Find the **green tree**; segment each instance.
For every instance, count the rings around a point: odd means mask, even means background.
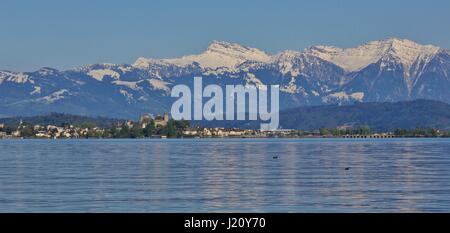
[[[135,126],[134,124],[130,131],[130,138],[139,138],[143,137],[144,133],[143,134],[143,130],[140,125],[135,124]]]
[[[190,122],[186,120],[182,120],[178,121],[174,121],[176,129],[179,130],[184,130],[190,127]]]
[[[19,130],[22,137],[33,137],[35,135],[34,131],[32,127],[28,125],[23,125],[25,126],[21,126]]]
[[[153,120],[151,120],[146,126],[143,131],[144,136],[146,137],[150,137],[155,134],[156,130],[155,124]]]
[[[3,130],[3,132],[4,132],[9,135],[15,130],[14,128],[10,126],[6,126]]]
[[[130,129],[127,125],[123,125],[120,130],[118,136],[120,138],[129,138],[130,136]]]
[[[170,119],[166,127],[166,133],[167,137],[177,137],[178,135],[178,134],[175,124],[176,124],[174,120],[172,119]]]
[[[408,136],[409,132],[405,129],[403,129],[397,128],[399,129],[395,129],[394,134],[397,136],[403,136],[401,137],[405,136]]]
[[[77,127],[82,128],[92,129],[96,127],[96,124],[92,122],[83,122],[78,125],[77,126]]]
[[[321,136],[326,135],[330,135],[330,131],[327,129],[320,129],[319,133],[320,131],[320,135],[323,135]]]
[[[358,129],[358,134],[364,135],[368,135],[371,134],[371,131],[369,127],[367,126],[363,126]]]

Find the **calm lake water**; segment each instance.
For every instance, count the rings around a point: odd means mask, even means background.
[[[0,140],[0,212],[305,212],[450,212],[450,139],[229,139],[182,139],[178,140]]]

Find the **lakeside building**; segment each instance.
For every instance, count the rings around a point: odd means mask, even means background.
[[[162,116],[160,115],[155,116],[157,117],[153,117],[153,115],[149,113],[144,113],[146,114],[141,115],[139,119],[139,124],[144,128],[153,120],[156,128],[157,127],[159,126],[163,127],[167,126],[167,125],[169,121],[169,115],[168,113],[164,113]]]
[[[13,137],[21,137],[21,132],[18,130],[13,131],[11,134]]]
[[[148,124],[150,124],[153,119],[154,118],[152,114],[148,113],[144,113],[146,114],[141,115],[139,119],[139,123],[141,124],[142,128],[146,128]]]
[[[164,115],[163,116],[157,115],[159,116],[156,116],[154,120],[155,124],[156,127],[160,126],[164,127],[168,124],[169,118],[169,117],[168,113],[164,113]]]
[[[214,128],[205,128],[198,127],[194,128],[188,128],[183,131],[184,136],[205,137],[241,137],[253,135],[259,134],[252,130],[247,129],[229,128],[218,127]]]
[[[135,123],[131,120],[127,120],[125,124],[126,124],[128,128],[133,128],[134,124]]]

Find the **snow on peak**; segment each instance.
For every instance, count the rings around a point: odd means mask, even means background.
[[[337,100],[340,101],[362,101],[364,97],[365,93],[363,92],[357,92],[349,94],[343,91],[339,92],[336,92],[324,97],[322,97],[322,99],[325,103],[329,103]]]
[[[305,50],[305,53],[312,55],[333,63],[343,68],[348,71],[357,71],[368,66],[370,64],[375,63],[384,57],[388,56],[396,58],[404,66],[405,71],[409,71],[413,63],[419,59],[424,59],[428,60],[439,51],[439,47],[428,45],[421,45],[415,42],[406,39],[390,38],[385,40],[373,41],[354,48],[348,48],[344,49],[331,46],[314,46]]]
[[[59,72],[58,70],[53,68],[47,67],[42,67],[42,68],[38,70],[38,73],[41,75],[52,75]]]
[[[163,60],[166,60],[164,59],[155,59],[151,58],[139,57],[135,62],[133,65],[133,67],[142,68],[148,68],[152,65],[169,65],[171,64]]]
[[[114,84],[120,86],[124,86],[129,88],[133,90],[139,90],[141,89],[138,85],[139,82],[123,81],[120,80],[116,80],[112,82]]]
[[[297,51],[289,50],[287,50],[275,55],[275,60],[280,61],[289,61],[298,57],[302,55],[302,53]]]
[[[437,54],[440,48],[432,45],[421,45],[417,43],[410,40],[393,38],[387,40],[390,45],[389,53],[395,57],[400,60],[404,67],[405,72],[409,73],[411,68],[416,61],[423,61],[427,64],[435,54]]]
[[[60,100],[65,99],[65,97],[69,96],[72,94],[66,89],[61,89],[47,96],[36,99],[36,101],[41,102],[48,104],[51,104],[55,102]]]
[[[0,84],[1,84],[6,81],[20,84],[30,82],[30,83],[34,83],[30,76],[24,73],[18,73],[6,71],[0,71]]]
[[[168,86],[169,83],[163,81],[158,79],[149,79],[148,81],[153,88],[153,89],[158,90],[162,90],[168,92],[170,92],[170,88]]]
[[[430,45],[421,45],[410,40],[395,38],[389,38],[389,39],[374,41],[352,48],[340,48],[332,46],[313,46],[306,49],[302,52],[288,50],[272,56],[258,49],[248,47],[235,43],[220,41],[213,41],[202,54],[189,55],[178,58],[168,59],[154,59],[140,58],[134,63],[133,67],[144,68],[149,68],[154,65],[162,67],[176,66],[180,68],[186,68],[192,65],[201,67],[207,72],[233,72],[243,68],[241,64],[275,64],[280,68],[282,73],[286,74],[290,73],[294,76],[298,75],[304,67],[306,65],[311,62],[317,62],[316,58],[330,62],[340,67],[349,72],[359,71],[371,64],[376,63],[382,59],[385,61],[392,59],[403,66],[405,75],[409,77],[418,76],[423,68],[438,52],[441,48]]]
[[[92,70],[88,72],[88,75],[99,81],[103,81],[103,79],[105,76],[109,76],[113,78],[118,80],[120,78],[120,74],[112,70],[108,69],[98,69],[96,70]]]
[[[220,41],[213,41],[208,47],[204,53],[205,54],[215,54],[215,55],[238,59],[241,59],[253,61],[260,61],[262,62],[271,60],[269,55],[259,49],[247,47],[236,43],[232,43]]]
[[[152,64],[156,64],[165,65],[170,64],[184,67],[194,63],[198,63],[200,67],[207,69],[216,69],[222,67],[233,69],[239,65],[247,61],[266,62],[271,62],[271,56],[260,50],[244,46],[234,43],[219,41],[213,41],[202,54],[194,55],[190,55],[172,59],[155,59],[139,58],[133,65],[137,67],[148,67]]]
[[[293,76],[297,76],[304,67],[303,63],[296,61],[297,60],[302,57],[302,53],[298,52],[299,51],[286,50],[274,56],[274,59],[273,59],[281,73],[285,75],[289,73]]]

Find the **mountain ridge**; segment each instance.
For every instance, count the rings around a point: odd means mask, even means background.
[[[450,94],[447,90],[450,86],[450,55],[449,50],[430,45],[422,45],[406,39],[390,38],[384,40],[372,41],[356,47],[343,49],[331,46],[313,46],[301,51],[286,50],[276,54],[269,54],[259,49],[228,42],[214,41],[202,53],[167,59],[138,58],[134,64],[111,64],[107,63],[87,65],[61,71],[53,68],[45,67],[33,72],[22,72],[0,71],[0,115],[8,115],[46,113],[62,110],[75,114],[91,112],[100,115],[109,115],[113,117],[127,117],[144,112],[156,113],[169,110],[171,105],[170,88],[178,84],[191,85],[193,76],[203,76],[206,84],[228,85],[226,84],[280,85],[280,108],[285,109],[300,106],[327,104],[350,104],[356,102],[392,102],[419,99],[429,99],[450,103]]]
[[[202,53],[198,54],[185,55],[180,57],[172,58],[160,58],[162,59],[152,58],[140,57],[131,65],[137,67],[142,66],[144,62],[154,63],[178,65],[179,66],[185,66],[195,62],[196,57],[211,53],[226,54],[230,56],[236,56],[235,52],[240,53],[244,56],[248,55],[245,60],[242,56],[241,60],[258,61],[268,63],[276,61],[278,57],[284,54],[298,55],[303,54],[311,55],[332,63],[350,72],[356,71],[378,61],[387,52],[395,50],[404,49],[404,47],[410,47],[410,49],[416,50],[416,56],[408,59],[418,58],[417,54],[426,55],[434,55],[440,51],[449,53],[448,49],[443,48],[433,45],[421,45],[411,40],[392,37],[387,39],[371,41],[355,47],[344,48],[327,45],[314,45],[306,48],[302,51],[290,50],[286,50],[273,54],[269,54],[262,50],[232,42],[228,42],[214,39]],[[375,56],[371,62],[367,62],[359,67],[353,68],[348,68],[346,64],[342,64],[337,60],[326,56],[336,55],[344,56],[350,52],[356,53],[360,56],[368,53],[364,49],[373,53],[380,49],[382,52],[378,54],[369,54]],[[40,69],[51,69],[61,71],[66,71],[75,70],[89,65],[84,65],[64,70],[60,70],[49,67],[43,67]],[[113,66],[128,65],[124,63],[117,64],[113,63],[100,63],[95,65],[108,65]],[[226,67],[225,66],[216,66],[210,67],[206,66],[203,68],[215,68]],[[248,54],[254,53],[257,58],[252,59]],[[15,73],[25,73],[6,70],[0,70],[1,71]],[[408,53],[403,53],[402,56],[408,56]],[[220,61],[226,64],[227,61]],[[373,47],[379,47],[375,50]],[[333,54],[324,54],[328,52]],[[180,60],[186,59],[185,62]]]

